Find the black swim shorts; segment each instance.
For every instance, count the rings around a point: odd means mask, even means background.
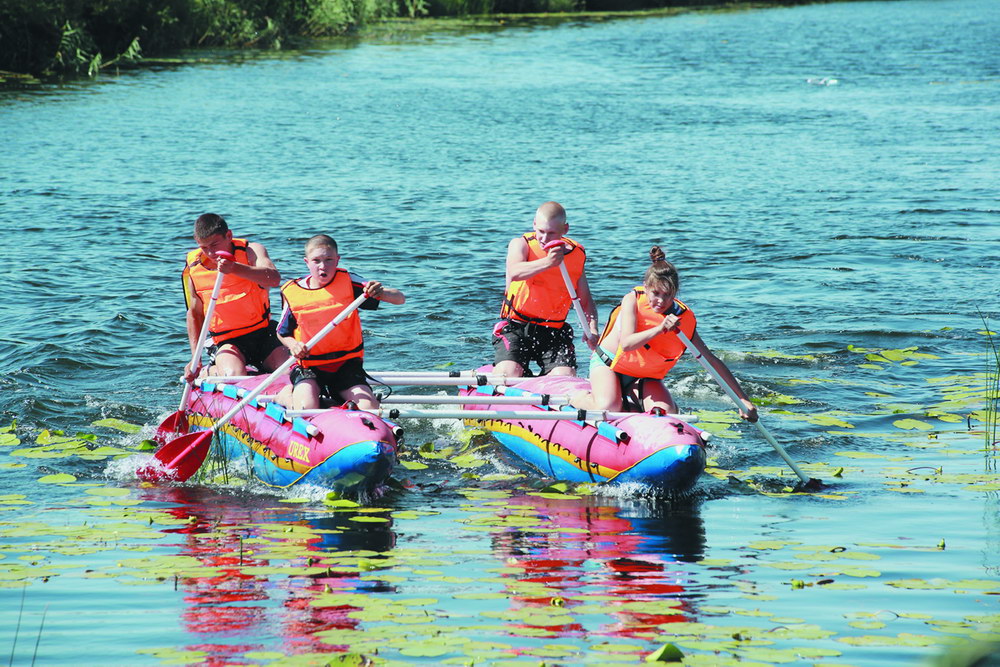
[[[504,361],[513,361],[521,365],[527,372],[529,363],[533,361],[539,365],[541,374],[546,374],[554,368],[565,365],[576,370],[577,366],[572,326],[565,324],[559,328],[548,327],[519,321],[503,320],[494,327],[493,345],[495,352],[494,365]]]
[[[259,371],[264,371],[264,363],[274,350],[282,346],[276,335],[276,322],[270,320],[268,326],[225,341],[220,345],[212,345],[207,348],[210,356],[211,363],[215,363],[215,358],[221,348],[231,345],[239,350],[243,357],[247,366],[252,366]]]
[[[342,392],[358,385],[364,385],[371,389],[366,376],[361,358],[353,358],[344,362],[332,371],[314,367],[302,367],[297,364],[292,367],[289,378],[293,386],[308,380],[315,380],[319,386],[321,395],[336,402],[342,399]]]

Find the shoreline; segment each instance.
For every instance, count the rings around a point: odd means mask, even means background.
[[[192,46],[149,56],[123,55],[90,67],[86,72],[63,72],[35,73],[0,70],[0,90],[31,88],[82,80],[93,80],[109,74],[113,75],[123,70],[138,70],[152,67],[218,63],[220,54],[253,58],[265,55],[306,50],[320,46],[342,43],[378,43],[416,40],[435,33],[468,33],[497,31],[511,28],[561,24],[569,22],[595,23],[607,21],[667,17],[695,13],[728,13],[838,2],[850,2],[855,0],[778,0],[772,1],[753,0],[745,2],[727,2],[628,10],[480,14],[464,16],[389,17],[376,20],[352,28],[343,34],[324,37],[297,35],[289,36],[286,43],[270,49],[252,44],[247,46]]]

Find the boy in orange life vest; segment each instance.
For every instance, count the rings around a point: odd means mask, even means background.
[[[752,422],[758,418],[756,409],[725,364],[709,351],[695,330],[696,318],[688,307],[675,299],[679,286],[679,278],[675,267],[666,260],[659,246],[653,246],[650,251],[651,265],[645,275],[644,282],[624,296],[619,306],[612,313],[590,363],[591,392],[583,392],[573,397],[572,404],[576,408],[615,411],[622,409],[623,398],[629,409],[640,411],[660,408],[669,413],[676,413],[676,406],[670,394],[661,381],[687,348],[675,333],[678,329],[687,336],[702,357],[709,362],[743,402],[742,417]]]
[[[381,301],[397,304],[403,304],[406,298],[399,290],[383,287],[378,281],[369,281],[338,267],[340,257],[336,242],[328,235],[315,235],[305,245],[305,261],[309,269],[309,276],[285,283],[281,289],[284,306],[278,329],[279,339],[299,361],[292,368],[290,375],[291,385],[280,391],[276,400],[293,409],[319,409],[321,394],[337,400],[354,401],[361,409],[376,409],[379,404],[367,382],[363,366],[363,346],[361,322],[357,311],[352,313],[308,351],[305,344],[362,293],[370,298],[361,304],[361,309],[376,309]]]
[[[559,264],[564,262],[587,317],[589,329],[583,332],[583,339],[592,350],[597,342],[597,311],[592,299],[585,273],[586,254],[582,245],[563,237],[569,228],[564,207],[551,201],[543,204],[536,211],[532,231],[509,242],[506,263],[506,292],[501,308],[501,319],[494,328],[493,335],[495,373],[512,377],[523,377],[531,361],[538,363],[542,374],[574,375],[577,366],[571,326],[565,322],[572,304]],[[560,240],[564,243],[546,250],[542,248],[548,243]]]
[[[186,319],[189,342],[193,353],[199,337],[218,272],[225,274],[210,325],[212,344],[208,348],[213,365],[209,370],[212,375],[246,375],[248,363],[261,371],[274,370],[288,358],[287,350],[280,344],[275,333],[275,324],[270,317],[269,289],[280,284],[280,276],[263,245],[235,238],[222,216],[209,213],[198,217],[194,227],[194,236],[199,248],[188,252],[183,278],[187,310]],[[189,361],[184,374],[187,381],[192,381],[198,374],[200,365],[192,369]],[[220,251],[234,254],[234,262],[217,256]]]

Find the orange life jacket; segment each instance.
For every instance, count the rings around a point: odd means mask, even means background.
[[[501,308],[501,318],[510,320],[534,323],[554,328],[562,328],[572,303],[559,266],[554,266],[523,281],[512,281],[507,288]],[[583,273],[586,256],[583,246],[564,236],[563,241],[572,248],[562,257],[574,286],[578,284]],[[533,232],[522,235],[528,246],[527,261],[537,260],[547,255]]]
[[[610,366],[615,372],[633,377],[662,379],[673,366],[686,349],[679,337],[671,330],[657,336],[639,348],[626,352],[622,350],[619,337],[619,346]],[[656,312],[650,306],[643,286],[633,288],[636,295],[636,333],[653,328],[662,322],[664,315]],[[694,334],[696,326],[696,316],[685,304],[675,299],[675,308],[680,310],[679,325],[681,330],[689,339]],[[601,343],[609,335],[616,324],[621,306],[619,305],[612,312],[601,338]]]
[[[338,268],[333,278],[325,287],[313,289],[304,287],[294,280],[285,283],[281,288],[282,297],[297,322],[293,335],[296,340],[306,343],[330,322],[347,306],[354,301],[355,297],[349,272]],[[361,322],[358,314],[355,310],[311,349],[308,357],[297,362],[303,366],[319,366],[342,362],[352,358],[363,358],[364,352]]]
[[[267,326],[270,318],[269,291],[253,281],[227,273],[223,279],[209,327],[209,334],[216,345]],[[192,287],[202,302],[203,308],[207,309],[218,273],[205,267],[203,262],[208,258],[199,248],[188,252],[183,277],[186,307],[190,307],[192,298]],[[248,252],[248,242],[244,239],[233,239],[233,254],[237,263],[249,265]]]

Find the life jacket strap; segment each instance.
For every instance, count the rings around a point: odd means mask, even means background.
[[[344,351],[335,351],[323,354],[314,355],[310,354],[308,358],[309,361],[331,361],[363,351],[363,342],[353,349]]]

